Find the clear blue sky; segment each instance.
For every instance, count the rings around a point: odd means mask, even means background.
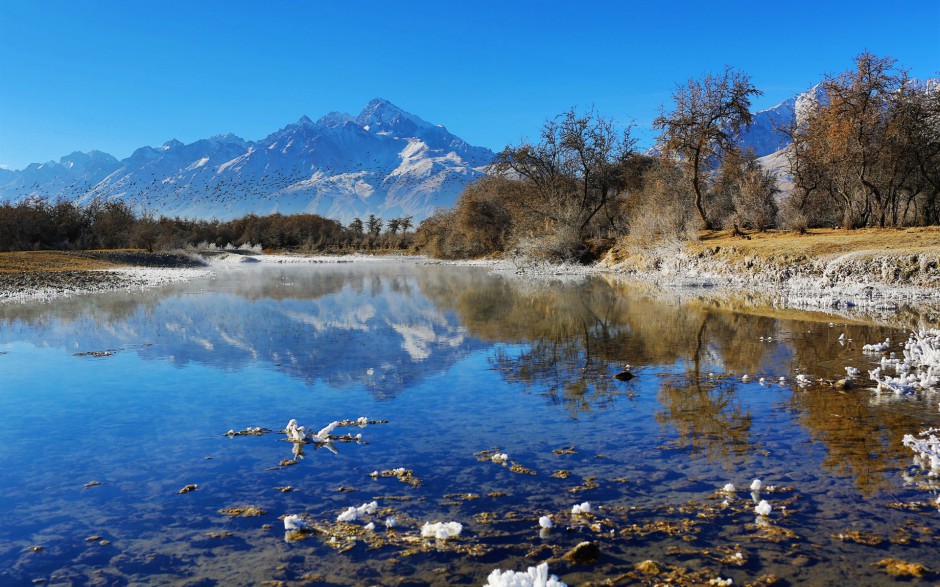
[[[754,103],[758,109],[771,106],[820,81],[824,73],[842,72],[863,49],[894,57],[916,77],[933,77],[940,69],[940,1],[883,2],[814,0],[781,3],[536,1],[518,2],[382,1],[378,2],[294,0],[80,1],[0,0],[0,165],[14,170],[76,151],[101,150],[123,159],[141,145],[158,145],[174,137],[186,143],[226,131],[254,141],[306,114],[315,119],[333,109],[357,114],[370,98],[383,97],[431,122],[443,124],[468,142],[497,150],[524,137],[535,138],[543,121],[572,106],[590,107],[625,124],[633,119],[646,145],[652,141],[651,120],[679,82],[731,65],[750,74],[755,85],[766,93]]]

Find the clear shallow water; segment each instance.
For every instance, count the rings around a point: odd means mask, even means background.
[[[1,584],[121,585],[126,584],[240,585],[282,580],[285,585],[408,584],[483,584],[492,568],[521,569],[545,560],[568,584],[704,583],[717,576],[733,578],[736,586],[776,576],[780,584],[883,585],[899,581],[872,564],[890,556],[938,569],[936,492],[919,486],[901,437],[940,422],[936,397],[880,398],[869,389],[744,385],[739,376],[837,378],[848,364],[865,369],[875,360],[860,353],[864,342],[906,339],[904,332],[793,313],[744,314],[706,302],[681,302],[661,292],[595,279],[579,284],[533,284],[468,268],[389,261],[338,265],[250,267],[147,293],[86,296],[52,303],[0,306],[0,559]],[[293,452],[280,431],[291,417],[311,428],[362,416],[388,423],[336,429],[335,433],[363,434],[363,443],[335,443],[337,454],[308,445],[296,465],[280,466]],[[338,535],[333,544],[324,533],[287,543],[279,516],[305,513],[310,524]],[[442,544],[419,539],[425,521],[461,521],[460,538]],[[760,492],[774,507],[767,524],[757,524],[748,487],[756,476],[775,490]],[[559,557],[584,539],[598,543],[602,557],[590,566],[566,562]],[[381,512],[344,529],[333,524],[341,511],[376,499]],[[400,467],[414,471],[419,487],[369,473]],[[370,539],[345,542],[345,536],[373,519],[380,529]],[[268,511],[260,517],[229,517],[218,510],[249,505]],[[474,455],[499,448],[519,472]],[[255,425],[276,431],[262,436],[224,436]],[[652,578],[634,567],[649,558],[663,571]],[[541,538],[537,519],[551,514],[557,527]],[[718,490],[730,481],[739,488],[726,507]],[[628,363],[637,377],[626,383],[611,378]],[[573,519],[570,507],[587,500],[592,514]],[[391,515],[401,524],[386,534],[383,521]],[[75,355],[110,350],[110,357]],[[839,345],[842,331],[855,342]],[[199,489],[178,494],[189,483]]]

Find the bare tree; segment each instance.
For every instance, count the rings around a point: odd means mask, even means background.
[[[789,155],[790,171],[802,206],[823,201],[837,208],[839,217],[834,219],[846,228],[935,222],[940,183],[937,170],[940,166],[940,99],[932,92],[913,83],[893,59],[864,52],[855,58],[853,68],[836,75],[828,75],[822,85],[822,99],[806,108],[801,118],[789,131],[793,142]]]
[[[761,167],[753,151],[749,149],[743,153],[735,151],[726,154],[717,172],[717,177],[712,190],[727,207],[724,217],[725,228],[764,230],[772,225],[777,214],[775,197],[779,190],[775,176],[772,172]]]
[[[694,195],[694,205],[702,221],[707,228],[717,227],[717,219],[709,217],[705,208],[706,193],[708,189],[710,171],[716,167],[722,154],[736,149],[735,138],[751,123],[750,102],[752,96],[763,94],[753,86],[748,75],[727,66],[721,74],[715,75],[709,74],[700,80],[691,78],[684,86],[678,86],[673,94],[674,108],[667,115],[663,110],[654,121],[654,126],[661,131],[660,147],[665,153],[676,156],[687,175]]]
[[[569,245],[574,246],[592,235],[612,230],[616,211],[611,206],[613,199],[620,194],[623,184],[623,164],[635,156],[635,141],[630,135],[630,128],[619,132],[613,122],[591,110],[582,114],[572,109],[544,123],[539,143],[524,142],[516,147],[508,147],[497,156],[496,170],[504,178],[518,182],[501,186],[513,194],[505,199],[505,206],[511,215],[517,234],[528,234],[536,237],[566,234]]]

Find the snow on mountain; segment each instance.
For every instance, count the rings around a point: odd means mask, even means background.
[[[789,139],[781,129],[785,129],[801,118],[807,109],[824,98],[824,90],[820,83],[808,90],[782,102],[774,107],[754,113],[751,126],[742,133],[738,144],[743,148],[751,148],[759,158],[769,155],[786,148],[789,143]]]
[[[316,213],[345,222],[372,214],[385,218],[412,216],[418,222],[440,207],[451,206],[466,184],[479,177],[495,155],[486,148],[471,146],[439,125],[432,124],[380,98],[370,101],[357,117],[333,111],[315,122],[306,116],[257,141],[246,141],[234,135],[220,135],[188,144],[173,139],[158,147],[141,147],[121,162],[101,152],[73,153],[56,163],[34,164],[23,170],[0,174],[0,201],[18,201],[32,196],[86,203],[95,198],[123,201],[138,210],[173,216],[228,219],[251,213]]]
[[[778,183],[783,191],[788,191],[793,183],[788,171],[787,150],[790,142],[786,135],[778,130],[801,120],[818,104],[826,101],[826,93],[822,84],[817,84],[808,90],[769,109],[754,114],[752,126],[741,136],[740,145],[745,148],[751,147],[758,156],[758,162],[765,168],[775,173],[778,179]],[[926,92],[940,91],[940,79],[931,78],[926,80],[910,79],[911,86],[915,91]]]
[[[91,151],[87,153],[75,152],[61,158],[58,162],[34,163],[19,171],[12,171],[0,175],[0,202],[7,199],[18,200],[24,197],[49,195],[55,198],[67,193],[74,193],[86,191],[102,180],[119,167],[120,162],[110,155],[99,151]]]
[[[744,149],[751,148],[759,158],[775,152],[785,147],[789,141],[787,136],[779,130],[790,125],[794,119],[795,113],[794,108],[797,98],[791,98],[771,108],[757,112],[753,116],[751,125],[740,134],[739,145]]]

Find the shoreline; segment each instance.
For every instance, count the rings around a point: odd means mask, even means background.
[[[618,251],[598,263],[598,268],[615,276],[638,280],[668,290],[704,298],[744,298],[749,305],[825,312],[838,316],[854,317],[865,316],[883,322],[894,315],[920,327],[935,327],[940,324],[940,247],[932,243],[922,247],[840,249],[835,242],[829,250],[811,252],[768,249],[767,244],[776,244],[774,238],[767,238],[761,249],[746,242],[739,244],[726,238],[718,245],[705,240],[684,246],[675,244],[654,249]]]
[[[0,304],[13,303],[43,302],[72,296],[119,291],[134,292],[209,276],[214,273],[208,269],[180,268],[121,267],[104,269],[45,271],[30,273],[8,274],[0,274]]]
[[[139,251],[101,251],[49,252],[35,252],[15,253],[15,262],[8,262],[6,268],[0,263],[0,304],[41,302],[81,295],[121,291],[133,292],[207,277],[245,265],[300,264],[335,264],[361,262],[382,262],[426,259],[418,256],[349,254],[339,255],[248,254],[240,251],[199,253],[189,252],[150,253]]]
[[[429,264],[482,267],[499,274],[538,281],[575,281],[594,276],[649,285],[682,299],[711,300],[722,305],[753,310],[763,308],[817,311],[837,317],[860,318],[912,327],[936,327],[940,321],[940,249],[929,255],[893,254],[889,251],[858,251],[800,260],[757,255],[732,256],[716,247],[673,245],[652,249],[613,252],[592,266],[562,265],[524,259],[438,260],[421,256],[352,254],[340,255],[256,254],[243,252],[177,253],[152,253],[120,251],[98,251],[57,254],[64,264],[53,269],[29,267],[19,271],[0,268],[0,304],[50,300],[69,296],[116,291],[131,292],[204,277],[244,265],[329,264],[373,262],[423,262]],[[90,260],[102,265],[80,266]]]

